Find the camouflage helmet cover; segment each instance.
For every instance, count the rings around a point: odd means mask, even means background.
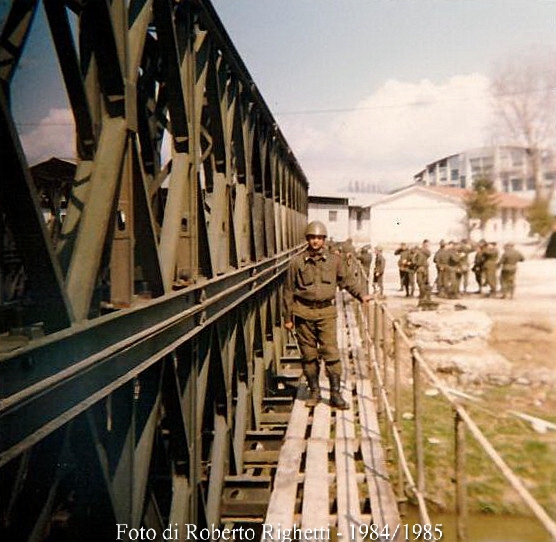
[[[326,227],[322,222],[318,221],[312,221],[306,226],[305,233],[305,237],[310,235],[327,237],[327,231]]]

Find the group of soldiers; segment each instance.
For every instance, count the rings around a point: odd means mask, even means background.
[[[342,242],[335,242],[331,239],[328,244],[329,250],[341,256],[348,268],[353,274],[357,275],[359,271],[359,264],[363,272],[365,282],[372,278],[373,293],[380,297],[384,297],[384,288],[383,279],[386,263],[383,254],[383,248],[379,245],[375,246],[372,252],[368,246],[364,246],[358,250],[354,247],[351,237]]]
[[[490,298],[500,294],[502,298],[513,298],[515,290],[515,277],[518,263],[524,260],[523,255],[515,248],[513,243],[506,243],[501,252],[497,243],[484,240],[477,242],[466,239],[459,241],[440,241],[439,248],[434,254],[431,250],[429,240],[425,239],[420,245],[411,245],[403,243],[393,252],[398,258],[400,289],[408,297],[413,297],[418,289],[419,299],[429,298],[432,293],[442,298],[455,299],[470,293],[471,286],[469,276],[473,273],[477,286],[476,293],[483,293]],[[358,260],[365,275],[372,283],[374,295],[384,298],[384,287],[383,280],[385,268],[385,260],[382,247],[378,245],[371,249],[368,245],[356,250],[351,238],[341,242],[328,241],[328,249],[340,255],[353,272],[357,273],[356,261]],[[436,275],[434,282],[429,281],[429,261],[435,265]]]
[[[478,289],[476,293],[482,293],[484,287],[488,288],[487,296],[496,296],[498,289],[498,279],[500,283],[500,291],[503,298],[513,298],[515,289],[515,277],[518,263],[524,260],[523,255],[514,247],[513,243],[506,243],[501,255],[496,242],[489,242],[482,240],[475,244],[466,238],[458,242],[452,241],[441,241],[439,248],[433,256],[432,260],[436,267],[435,292],[439,297],[454,299],[469,293],[469,278],[470,270],[474,274]],[[399,256],[398,265],[400,276],[400,288],[409,297],[414,296],[415,282],[419,285],[418,270],[424,265],[428,268],[428,259],[431,255],[427,240],[422,244],[427,246],[426,250],[418,246],[409,247],[403,242],[394,254]],[[423,262],[423,257],[428,253],[427,262]],[[474,252],[473,264],[469,259]],[[420,286],[420,297],[424,296]]]

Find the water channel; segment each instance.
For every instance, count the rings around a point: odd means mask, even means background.
[[[469,518],[468,531],[468,542],[551,542],[550,536],[540,523],[533,518],[523,517],[483,514],[485,515],[474,515]],[[456,517],[448,514],[431,514],[431,521],[435,524],[442,524],[442,540],[446,542],[456,542]],[[418,515],[411,511],[403,520],[405,524],[419,523]]]

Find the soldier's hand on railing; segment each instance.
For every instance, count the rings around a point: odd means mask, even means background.
[[[369,302],[373,297],[369,294],[367,294],[362,297],[362,302],[365,303]]]
[[[289,331],[292,331],[294,328],[294,323],[291,321],[289,321],[284,323],[284,327]]]

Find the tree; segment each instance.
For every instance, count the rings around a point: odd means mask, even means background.
[[[548,235],[552,230],[554,219],[550,211],[549,201],[545,199],[539,200],[537,199],[531,204],[527,210],[527,218],[531,227],[531,233],[538,234],[543,237]]]
[[[468,220],[478,220],[480,229],[483,234],[487,221],[497,215],[498,209],[497,194],[492,181],[488,178],[484,177],[479,177],[473,181],[473,189],[465,198],[465,204]]]
[[[526,148],[530,161],[531,173],[535,183],[535,199],[541,200],[547,198],[543,173],[543,150],[554,146],[556,139],[556,94],[553,90],[556,86],[556,53],[552,51],[542,51],[532,50],[521,55],[511,55],[496,70],[491,83],[495,122],[493,128],[495,139],[505,144],[518,145]]]

